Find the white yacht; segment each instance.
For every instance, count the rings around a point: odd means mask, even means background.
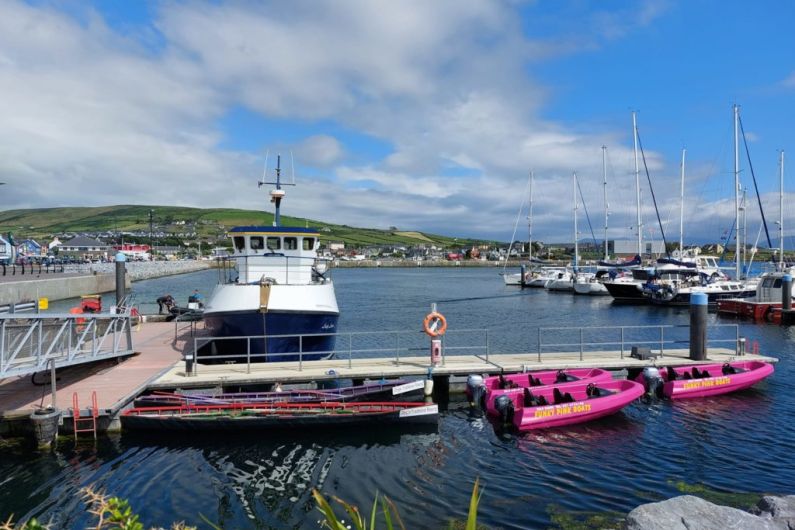
[[[213,353],[245,358],[249,342],[254,361],[310,360],[328,357],[333,353],[339,313],[333,283],[330,279],[326,261],[318,257],[319,235],[316,229],[281,226],[280,203],[285,194],[277,161],[276,181],[261,184],[276,184],[270,193],[275,209],[274,226],[243,226],[232,228],[229,234],[233,242],[232,260],[235,268],[228,271],[226,281],[215,288],[205,307],[204,320],[213,337],[225,337],[212,343]],[[234,339],[228,337],[251,337]]]

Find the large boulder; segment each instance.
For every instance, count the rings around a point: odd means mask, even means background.
[[[756,514],[765,519],[772,519],[782,524],[784,528],[795,530],[795,495],[787,496],[764,496],[750,512]]]
[[[665,501],[642,505],[629,512],[626,528],[630,530],[748,530],[787,530],[787,525],[768,518],[763,518],[738,509],[716,505],[697,497],[687,495],[673,498]]]

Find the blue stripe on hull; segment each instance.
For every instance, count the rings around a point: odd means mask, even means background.
[[[231,313],[204,314],[204,319],[207,327],[213,336],[222,337],[275,335],[301,335],[337,332],[338,314],[279,313],[241,312]],[[267,338],[267,354],[289,353],[303,351],[303,360],[316,360],[328,357],[335,347],[335,335],[304,337],[302,341],[297,337]],[[246,355],[247,348],[246,339],[215,340],[215,347],[218,355]],[[265,359],[256,359],[260,362],[266,361],[270,362],[293,361],[300,359],[297,354],[291,355],[270,355]],[[265,339],[252,339],[251,344],[251,354],[261,354],[266,352]]]

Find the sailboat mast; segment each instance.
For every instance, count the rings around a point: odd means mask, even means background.
[[[574,205],[573,209],[574,217],[574,265],[575,273],[577,269],[579,256],[578,251],[578,236],[577,213],[578,208],[577,189],[577,179],[576,172],[573,172],[573,201]]]
[[[736,104],[733,106],[734,124],[734,174],[735,180],[734,184],[735,192],[735,225],[736,229],[735,262],[735,269],[736,279],[740,279],[741,273],[740,251],[741,245],[741,240],[739,232],[740,228],[740,193],[739,170],[739,133],[738,129],[739,115],[739,108]]]
[[[604,211],[604,259],[606,262],[609,258],[608,243],[608,216],[607,185],[606,162],[606,152],[607,148],[603,145],[601,148],[602,152],[603,180],[603,189]]]
[[[680,217],[679,244],[680,258],[684,256],[683,251],[683,228],[684,206],[684,191],[685,169],[685,165],[686,149],[683,148],[682,151],[681,174],[680,185]]]
[[[636,201],[637,217],[636,221],[637,237],[637,254],[642,257],[643,254],[642,241],[642,224],[641,215],[640,192],[639,164],[638,157],[638,139],[636,117],[636,112],[632,111],[633,129],[634,161],[636,188]]]
[[[780,168],[780,208],[779,231],[780,241],[779,260],[780,270],[784,271],[784,230],[783,226],[784,218],[784,153],[783,149],[780,153],[779,170]]]
[[[528,215],[528,236],[529,240],[528,245],[528,261],[532,261],[532,234],[533,212],[533,192],[534,172],[531,170],[530,179],[529,204]]]

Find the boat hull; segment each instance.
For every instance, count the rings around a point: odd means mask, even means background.
[[[604,285],[608,292],[613,298],[615,302],[625,303],[644,304],[648,304],[648,299],[644,297],[640,283],[622,282],[605,282]]]
[[[434,404],[430,405],[410,403],[366,403],[352,404],[327,403],[315,405],[301,404],[206,406],[131,409],[121,416],[121,427],[126,430],[145,430],[193,432],[198,431],[234,431],[273,430],[278,431],[299,429],[336,428],[348,429],[358,427],[370,429],[376,426],[399,425],[436,425],[438,421],[438,407]]]
[[[570,395],[572,399],[570,402],[541,406],[522,406],[514,411],[513,424],[519,431],[529,431],[539,429],[560,427],[592,421],[616,413],[644,394],[644,385],[633,381],[622,380],[606,382],[594,383],[599,388],[607,391],[606,395],[587,397],[587,390],[588,384],[567,384],[556,386],[548,386],[542,389],[536,389],[534,393],[545,396],[546,400],[551,403],[554,390]]]
[[[723,364],[711,364],[694,366],[700,372],[707,371],[712,377],[689,379],[682,378],[686,372],[691,371],[693,367],[679,367],[674,369],[678,376],[676,380],[668,381],[668,372],[660,372],[665,381],[663,388],[663,396],[672,399],[685,399],[709,397],[739,391],[750,387],[772,374],[775,370],[771,364],[758,361],[738,361],[727,364],[741,372],[723,374]]]
[[[650,303],[654,305],[671,306],[689,306],[691,291],[679,292],[669,299],[656,297],[648,293],[645,295]],[[756,295],[755,289],[748,289],[740,291],[712,292],[706,292],[708,299],[708,304],[712,306],[717,306],[718,302],[723,299],[750,298]]]
[[[250,352],[253,357],[251,362],[277,362],[301,360],[316,360],[330,357],[334,352],[338,314],[297,312],[277,312],[242,311],[225,313],[221,312],[204,315],[205,324],[213,337],[231,337],[213,341],[213,355],[224,356],[233,356],[238,360],[246,360],[249,347],[249,339],[233,337],[259,337],[250,339]],[[278,335],[275,337],[263,337],[266,335]],[[298,335],[315,335],[302,337]],[[328,335],[317,335],[328,332]]]

